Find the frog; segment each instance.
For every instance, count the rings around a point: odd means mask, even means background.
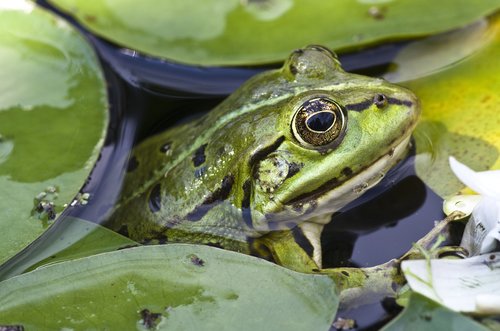
[[[139,143],[130,154],[120,197],[105,226],[142,243],[180,243],[203,244],[269,259],[282,266],[301,272],[322,272],[321,235],[324,227],[335,219],[332,215],[379,183],[389,170],[402,161],[410,150],[412,133],[420,115],[419,101],[412,91],[379,78],[349,73],[343,69],[336,53],[323,46],[311,45],[293,51],[280,68],[257,74],[204,116],[170,128]]]

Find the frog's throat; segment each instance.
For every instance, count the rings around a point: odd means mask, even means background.
[[[408,135],[395,144],[390,151],[381,157],[374,163],[363,171],[360,172],[337,188],[323,194],[316,198],[314,204],[318,206],[314,212],[308,215],[306,219],[298,223],[304,235],[313,247],[312,257],[319,268],[322,268],[321,234],[324,226],[332,220],[331,214],[357,198],[380,182],[387,172],[406,155],[407,149],[412,135]]]
[[[385,154],[372,165],[356,175],[351,179],[347,181],[338,188],[328,192],[315,201],[318,206],[317,210],[304,221],[299,224],[304,235],[313,247],[313,253],[312,257],[319,268],[322,268],[321,233],[324,226],[332,220],[331,214],[357,198],[380,182],[390,168],[391,168],[397,163],[406,155],[410,141],[411,134],[404,138],[392,148],[390,153]]]
[[[396,164],[404,158],[407,153],[411,135],[407,135],[395,142],[386,153],[369,166],[363,170],[355,174],[348,180],[339,184],[337,182],[335,187],[329,187],[306,198],[284,204],[283,209],[271,222],[263,222],[260,224],[253,224],[254,228],[259,231],[268,231],[271,229],[283,229],[306,222],[311,222],[324,225],[330,222],[331,217],[321,217],[325,215],[330,215],[356,199],[380,182],[388,171]]]
[[[370,166],[361,171],[339,186],[332,190],[326,191],[318,196],[313,200],[307,202],[306,204],[314,204],[318,207],[303,220],[306,221],[311,219],[322,220],[321,224],[327,224],[331,218],[314,217],[326,214],[330,214],[338,210],[358,198],[371,188],[378,184],[384,178],[385,174],[407,154],[411,135],[408,135],[395,144],[389,151]],[[304,205],[304,210],[307,210],[308,206]]]

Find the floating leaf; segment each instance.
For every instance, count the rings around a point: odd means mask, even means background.
[[[410,303],[398,317],[383,328],[382,331],[415,330],[464,331],[476,330],[479,331],[487,331],[487,328],[469,318],[447,309],[432,301],[418,294],[414,293],[410,298]]]
[[[345,50],[381,41],[433,34],[463,26],[495,11],[500,5],[500,0],[445,0],[367,1],[340,0],[334,1],[312,0],[206,0],[202,2],[194,0],[171,0],[167,1],[151,0],[140,1],[126,0],[49,0],[56,6],[72,15],[91,31],[123,46],[154,56],[190,64],[213,65],[251,65],[283,61],[291,50],[313,43],[326,45],[338,51]]]
[[[147,326],[173,330],[329,330],[338,305],[334,282],[328,276],[300,274],[257,258],[206,246],[186,245],[163,245],[133,248],[50,265],[7,280],[0,283],[0,325],[23,325],[25,329],[47,330],[62,329],[101,329],[128,330]]]
[[[0,223],[2,230],[0,237],[0,264],[35,239],[78,192],[92,168],[101,147],[107,122],[107,99],[104,81],[98,63],[90,46],[71,26],[30,2],[20,1],[1,1],[0,6],[0,97]]]
[[[424,113],[424,120],[418,124],[414,134],[417,150],[417,157],[415,162],[417,174],[426,184],[442,197],[447,197],[457,192],[465,186],[453,173],[449,165],[448,160],[450,156],[455,155],[475,169],[486,170],[494,165],[498,157],[498,147],[497,147],[478,137],[448,131],[447,125],[454,126],[453,123],[446,123],[435,121],[426,121]],[[422,103],[428,105],[428,107],[423,108],[423,113],[437,111],[432,102],[428,102],[426,98],[418,96]],[[448,92],[443,91],[443,102],[449,101],[453,106],[452,96],[448,97]],[[470,111],[477,111],[473,110],[464,109],[465,114]],[[482,110],[486,113],[492,110]],[[448,108],[444,108],[443,111],[448,111]],[[443,104],[439,103],[444,107],[448,107]],[[490,127],[491,130],[495,129]]]
[[[495,36],[495,29],[492,29],[487,19],[482,19],[465,27],[412,42],[403,48],[392,61],[392,64],[388,72],[382,76],[390,82],[400,82],[418,79],[441,71],[459,62],[475,53],[492,42]]]
[[[465,57],[441,68],[434,68],[423,77],[403,84],[415,92],[421,101],[422,111],[421,122],[415,132],[417,151],[416,169],[419,176],[435,191],[443,197],[454,194],[464,187],[453,174],[448,164],[448,158],[451,154],[476,170],[500,169],[499,151],[500,147],[500,124],[498,114],[500,102],[500,67],[497,62],[500,57],[500,14],[491,18],[487,29],[480,29],[482,36],[476,35],[481,42],[473,41],[474,38],[468,39],[476,50],[471,54],[464,52]],[[420,55],[431,58],[433,54],[428,50],[432,48],[423,48],[427,53]],[[418,53],[413,53],[412,57],[406,56],[407,61],[418,57]],[[405,62],[396,60],[403,67]]]
[[[36,248],[28,251],[29,255],[14,258],[0,268],[0,279],[5,279],[22,273],[40,266],[73,259],[89,256],[97,254],[140,245],[140,244],[128,238],[95,223],[72,217],[66,217],[60,223],[55,226],[59,228],[59,231],[52,231],[46,235],[43,239],[37,242]]]

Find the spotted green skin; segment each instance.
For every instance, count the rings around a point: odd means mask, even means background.
[[[209,244],[249,254],[265,255],[257,246],[273,246],[272,232],[286,232],[297,224],[306,223],[313,217],[324,217],[336,210],[335,201],[323,198],[349,181],[351,186],[356,177],[382,157],[393,153],[395,144],[411,134],[418,117],[418,103],[412,92],[379,79],[344,72],[334,54],[314,45],[292,53],[281,69],[263,73],[252,78],[217,107],[202,118],[168,130],[145,141],[134,149],[131,158],[132,166],[126,176],[121,198],[107,225],[117,231],[126,232],[132,239],[142,242],[179,242]],[[345,136],[336,148],[323,150],[304,147],[294,136],[291,126],[293,116],[303,102],[318,95],[327,96],[346,109],[348,118]],[[374,96],[381,93],[390,101],[380,109],[374,102]],[[401,160],[395,157],[391,165]],[[273,254],[274,248],[268,247]]]

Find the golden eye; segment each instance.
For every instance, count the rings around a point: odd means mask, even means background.
[[[327,97],[316,97],[303,102],[294,115],[292,122],[292,131],[296,139],[303,145],[308,148],[321,149],[330,149],[336,147],[342,140],[345,133],[347,121],[347,113],[343,110],[341,106],[331,99]]]

